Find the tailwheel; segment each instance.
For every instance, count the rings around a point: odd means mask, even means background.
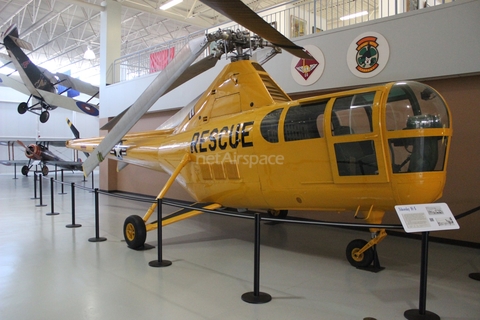
[[[29,167],[25,165],[21,168],[21,173],[25,176],[27,176],[29,171]]]
[[[359,254],[359,252],[368,242],[362,239],[357,239],[350,242],[347,246],[346,251],[346,255],[347,259],[352,266],[359,268],[363,268],[367,267],[373,263],[374,257],[374,252],[371,246],[370,248]]]
[[[281,219],[286,218],[288,214],[288,210],[281,210],[269,209],[267,212],[269,217],[273,218],[277,218]]]
[[[42,168],[42,172],[43,176],[47,176],[49,172],[49,169],[45,164]]]
[[[40,115],[40,122],[43,123],[47,122],[49,118],[49,112],[47,111],[43,111]]]
[[[18,106],[17,110],[19,114],[25,114],[27,112],[28,108],[28,106],[26,102],[21,102]]]
[[[141,248],[145,244],[147,232],[145,223],[141,217],[136,215],[132,215],[127,218],[124,223],[124,237],[127,244],[129,248],[136,249]]]

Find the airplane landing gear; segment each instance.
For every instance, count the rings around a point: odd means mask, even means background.
[[[125,220],[124,225],[124,237],[126,242],[129,247],[133,249],[137,249],[144,246],[146,240],[147,232],[145,223],[141,217],[136,215],[131,215]]]
[[[49,172],[49,169],[45,164],[42,168],[42,172],[43,176],[47,176]]]
[[[352,266],[369,271],[376,272],[383,270],[384,268],[380,266],[378,256],[376,250],[376,245],[385,238],[387,234],[384,229],[378,229],[372,232],[372,239],[368,242],[362,239],[357,239],[350,242],[347,246],[346,251],[346,255],[347,259]]]
[[[40,122],[43,123],[47,122],[49,118],[49,112],[47,111],[43,111],[40,115]]]
[[[28,104],[25,102],[21,102],[18,106],[17,110],[19,114],[25,114],[28,110]]]
[[[362,239],[357,239],[350,242],[347,246],[346,251],[346,255],[347,259],[352,266],[359,268],[363,268],[369,266],[373,261],[374,257],[374,253],[371,247],[361,253],[361,250],[368,242]]]
[[[25,176],[27,176],[29,171],[29,167],[25,165],[21,168],[21,173]]]
[[[277,218],[281,219],[286,218],[288,214],[288,210],[280,210],[270,209],[266,212],[268,212],[268,216],[272,218]]]

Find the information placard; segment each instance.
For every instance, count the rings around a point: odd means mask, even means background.
[[[449,230],[459,229],[459,226],[451,211],[446,203],[431,203],[429,204],[396,205],[395,209],[404,229],[407,233],[418,232]]]

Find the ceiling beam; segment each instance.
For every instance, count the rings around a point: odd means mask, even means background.
[[[99,11],[104,11],[105,9],[105,7],[100,5],[90,3],[82,1],[83,0],[60,0],[65,3],[70,3],[75,5],[80,6],[94,10]]]
[[[119,1],[120,4],[125,7],[154,14],[162,17],[178,21],[187,24],[196,26],[202,28],[206,29],[211,27],[212,25],[203,20],[196,18],[188,18],[185,16],[179,14],[175,14],[165,11],[158,9],[154,9],[150,6],[131,1],[132,0],[126,0],[124,1]]]

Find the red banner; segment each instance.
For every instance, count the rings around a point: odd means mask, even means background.
[[[167,49],[150,54],[150,73],[152,73],[163,70],[174,57],[175,52],[175,48],[173,47],[168,49]]]

